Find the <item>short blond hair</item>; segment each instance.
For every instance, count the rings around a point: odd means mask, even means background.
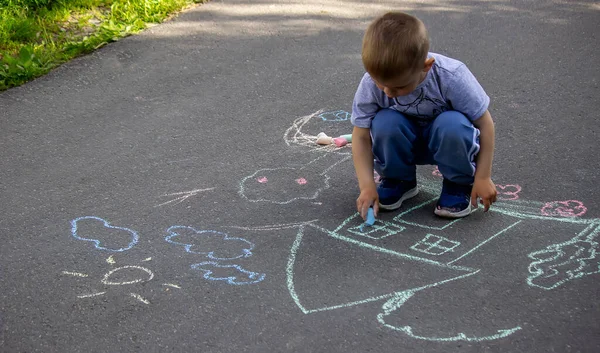
[[[429,50],[429,40],[427,31],[422,21],[411,15],[401,12],[389,12],[374,20],[369,26],[363,38],[362,49],[362,58],[365,69],[375,79],[383,80],[397,77],[408,71],[415,71],[423,67]]]

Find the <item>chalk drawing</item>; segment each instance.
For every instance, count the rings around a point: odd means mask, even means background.
[[[409,324],[395,325],[386,322],[389,315],[401,308],[404,303],[419,292],[453,281],[479,275],[481,270],[473,267],[457,266],[458,262],[471,256],[492,241],[502,236],[513,236],[508,232],[525,221],[558,222],[587,226],[586,230],[569,241],[552,245],[528,255],[533,261],[528,268],[529,276],[526,281],[530,286],[550,290],[562,285],[568,281],[600,272],[600,262],[598,254],[600,234],[600,219],[585,219],[579,218],[586,210],[582,203],[572,200],[547,203],[519,200],[521,186],[515,184],[499,185],[500,198],[491,211],[510,217],[504,222],[504,226],[467,247],[457,240],[430,233],[403,251],[394,250],[372,243],[383,238],[403,236],[409,227],[409,235],[419,230],[429,232],[445,232],[459,225],[462,219],[429,221],[420,217],[411,219],[413,213],[424,208],[432,208],[441,190],[441,183],[428,180],[418,180],[422,190],[435,196],[396,215],[391,222],[383,222],[378,219],[371,230],[361,233],[357,222],[361,218],[357,213],[343,221],[340,226],[331,231],[318,226],[314,223],[299,225],[297,236],[291,248],[286,269],[287,287],[293,301],[304,314],[342,309],[377,301],[385,301],[377,318],[378,322],[386,327],[415,339],[445,342],[459,341],[478,342],[505,338],[522,330],[520,325],[496,328],[491,334],[481,335],[466,330],[447,336],[431,336],[418,333],[414,326]],[[357,246],[364,249],[396,256],[404,262],[411,261],[415,264],[419,263],[457,271],[457,275],[450,275],[440,280],[410,288],[341,303],[331,302],[322,306],[308,305],[302,291],[298,292],[298,286],[296,277],[298,252],[308,229],[316,229],[325,235]],[[441,261],[431,259],[442,256],[451,256]],[[315,295],[321,294],[324,288],[319,288]],[[310,290],[305,284],[303,291]],[[474,325],[472,330],[477,330],[478,326]]]
[[[263,281],[266,275],[262,273],[258,273],[246,270],[240,266],[236,265],[225,265],[214,262],[203,262],[191,265],[192,269],[204,272],[203,277],[208,280],[213,281],[224,281],[231,285],[246,285],[253,284]],[[223,272],[233,272],[233,275],[219,275],[214,273],[221,273]]]
[[[130,293],[130,297],[131,296],[141,302],[147,305],[151,303],[149,301],[138,294],[134,293]]]
[[[88,277],[88,275],[83,273],[74,272],[66,271],[62,271],[62,274],[67,275],[73,276],[75,277],[79,277],[83,278]]]
[[[278,224],[258,226],[225,226],[225,228],[231,228],[252,231],[263,231],[280,230],[287,229],[298,228],[305,225],[313,224],[320,219],[314,219],[307,221],[301,222],[297,222],[282,224]]]
[[[77,218],[71,221],[71,232],[73,237],[79,240],[93,242],[96,249],[114,252],[122,252],[131,249],[138,242],[139,238],[138,233],[128,228],[113,226],[107,221],[101,218],[93,216],[86,216]],[[118,247],[118,245],[111,246],[111,244],[107,245],[103,245],[101,240],[97,240],[98,234],[92,236],[79,233],[79,223],[88,220],[90,220],[102,222],[104,229],[116,229],[124,232],[124,238],[119,240],[119,244],[123,243],[123,239],[130,243],[124,247]],[[117,242],[116,238],[114,241]]]
[[[520,199],[518,193],[521,192],[521,186],[514,184],[502,185],[496,184],[496,186],[498,193],[498,200],[503,200],[507,201]]]
[[[410,247],[410,249],[421,252],[431,255],[440,255],[453,250],[455,248],[460,245],[460,242],[455,241],[442,237],[431,234],[427,234],[425,238],[416,243]]]
[[[172,203],[174,205],[181,203],[188,199],[188,198],[193,197],[197,195],[202,192],[214,190],[215,189],[213,186],[212,188],[196,189],[190,191],[186,191],[167,194],[160,196],[163,197],[176,197],[173,199],[165,202],[155,206],[156,207],[167,205]]]
[[[107,292],[99,292],[97,293],[90,294],[84,295],[78,295],[77,297],[81,299],[88,298],[89,298],[102,295],[106,293]]]
[[[409,325],[397,327],[386,323],[385,318],[399,309],[404,303],[418,292],[418,291],[426,289],[442,284],[443,283],[437,283],[435,284],[397,293],[382,306],[382,312],[377,315],[378,322],[384,326],[390,329],[402,332],[412,338],[423,340],[432,341],[444,342],[461,341],[474,342],[489,341],[504,338],[522,329],[519,325],[508,329],[499,329],[496,334],[484,336],[480,336],[468,335],[464,333],[458,333],[457,335],[449,337],[434,337],[415,335],[413,332],[413,328]],[[463,278],[476,274],[480,271],[476,271],[476,272],[464,275]]]
[[[550,245],[544,249],[530,253],[528,257],[534,261],[530,264],[528,269],[530,274],[527,279],[528,285],[548,290],[553,289],[569,281],[593,274],[600,273],[599,245],[600,237],[600,221],[596,224],[591,224],[575,237],[568,241],[562,243]]]
[[[392,224],[378,220],[376,220],[374,224],[370,227],[363,227],[362,223],[361,225],[349,228],[348,231],[357,235],[372,239],[382,239],[396,234],[406,229],[405,227]]]
[[[543,206],[541,210],[541,214],[545,216],[577,217],[584,215],[587,211],[587,209],[581,201],[573,200],[567,200],[565,201],[554,201],[548,202]]]
[[[317,177],[304,175],[302,176],[298,174],[306,174],[298,168],[288,167],[281,168],[263,169],[257,171],[251,175],[244,178],[239,185],[239,193],[241,197],[250,202],[266,202],[278,204],[288,204],[298,200],[313,200],[317,198],[322,191],[329,188],[329,176],[325,175]],[[268,182],[262,182],[259,180],[268,180]]]
[[[129,286],[149,282],[155,277],[154,273],[148,268],[136,265],[128,265],[110,269],[100,280],[100,283],[104,286]],[[107,294],[107,291],[101,291],[97,292],[77,295],[77,298],[82,299],[98,297]],[[149,300],[136,293],[130,293],[130,296],[134,298],[138,301],[146,305],[151,304]],[[90,277],[86,274],[77,272],[62,271],[63,274],[78,277]],[[182,289],[179,285],[171,283],[164,283],[163,286],[173,288]],[[112,267],[116,262],[112,254],[106,260]],[[141,261],[150,261],[151,257]]]
[[[182,288],[178,285],[170,283],[165,283],[161,285],[173,288],[181,289]]]
[[[285,132],[283,138],[286,145],[305,148],[309,152],[322,152],[335,153],[341,155],[351,155],[351,149],[343,147],[339,147],[334,144],[322,145],[316,145],[317,136],[320,131],[310,132],[306,131],[310,123],[321,122],[333,122],[337,123],[346,121],[351,114],[345,111],[327,112],[320,110],[312,114],[295,119],[291,126]],[[351,125],[348,125],[348,130],[352,129]]]
[[[268,178],[263,176],[258,178],[257,177],[257,181],[260,183],[266,183],[268,182]]]
[[[113,269],[106,273],[100,282],[106,285],[126,285],[139,283],[143,282],[147,282],[153,279],[154,275],[153,272],[146,268],[139,266],[131,265],[127,265],[129,266],[124,266]],[[126,272],[137,272],[137,278],[130,280],[118,282],[114,281],[109,278],[115,277],[121,272]]]
[[[197,230],[194,228],[186,226],[173,226],[167,229],[168,234],[165,238],[166,241],[172,244],[184,246],[186,252],[193,254],[204,255],[213,260],[230,260],[248,257],[252,255],[251,251],[254,247],[254,244],[242,238],[229,237],[226,233],[210,230]],[[212,250],[213,246],[219,248]],[[219,247],[225,246],[225,250]]]
[[[350,119],[351,115],[350,113],[342,110],[338,110],[334,111],[330,111],[321,113],[318,116],[324,121],[347,121]]]

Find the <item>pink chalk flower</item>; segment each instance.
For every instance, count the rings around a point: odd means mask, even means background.
[[[587,211],[587,209],[581,201],[573,200],[567,200],[565,201],[554,201],[548,202],[543,206],[541,210],[541,214],[545,216],[575,217],[583,216]]]
[[[307,184],[307,180],[304,178],[299,178],[295,180],[299,185],[303,185]]]

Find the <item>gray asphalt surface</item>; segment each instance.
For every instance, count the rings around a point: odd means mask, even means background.
[[[600,352],[599,197],[599,38],[600,8],[596,1],[315,1],[210,1],[142,34],[109,45],[88,56],[79,58],[28,84],[0,94],[0,352]],[[494,175],[502,199],[488,215],[480,212],[456,223],[434,219],[431,208],[442,181],[431,166],[420,167],[421,194],[396,213],[383,214],[372,233],[360,233],[354,213],[357,188],[348,149],[317,148],[313,137],[321,131],[333,136],[352,131],[346,114],[363,70],[360,59],[361,35],[371,19],[389,9],[406,10],[422,18],[430,31],[433,51],[465,61],[492,99],[491,110],[498,130]]]

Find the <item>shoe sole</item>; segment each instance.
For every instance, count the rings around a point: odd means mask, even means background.
[[[462,211],[458,212],[452,212],[447,210],[441,209],[437,209],[437,206],[434,212],[434,214],[440,217],[447,218],[451,218],[453,219],[466,217],[476,210],[476,209],[473,208],[471,204],[469,204],[469,207]]]
[[[388,205],[384,205],[380,203],[379,204],[380,209],[390,211],[400,208],[403,202],[417,195],[419,190],[417,185],[414,188],[408,191],[396,202],[392,204]]]

